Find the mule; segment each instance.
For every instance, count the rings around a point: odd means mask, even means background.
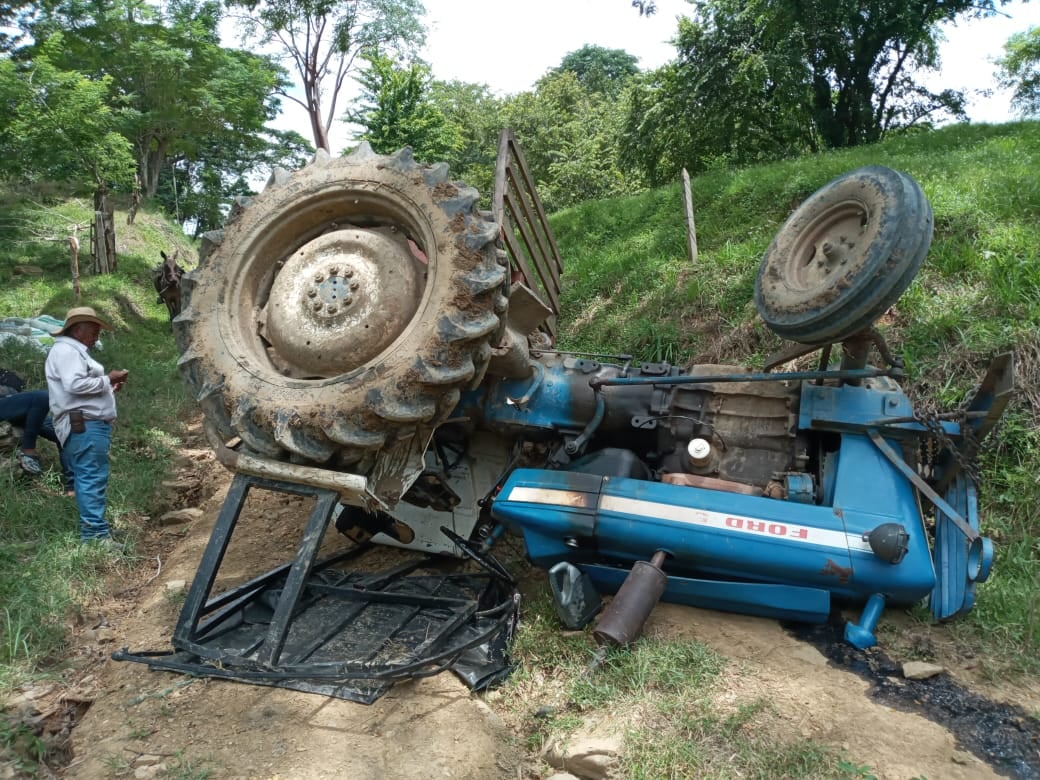
[[[179,249],[169,256],[163,251],[159,252],[163,261],[154,268],[153,282],[158,295],[156,303],[164,303],[168,310],[171,321],[181,311],[180,280],[186,270],[177,263]]]

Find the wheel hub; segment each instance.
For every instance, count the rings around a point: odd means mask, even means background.
[[[854,266],[869,247],[873,227],[869,209],[858,202],[846,202],[824,214],[806,228],[803,238],[792,254],[794,261],[787,280],[792,288],[804,291],[812,291],[834,284],[834,274],[844,273],[851,260]]]
[[[338,266],[333,266],[328,269],[328,276],[322,271],[316,272],[313,282],[306,291],[307,302],[303,306],[304,310],[312,312],[316,320],[330,321],[343,319],[347,311],[355,302],[355,295],[360,296],[360,282],[353,280],[355,270],[348,266],[342,273]]]
[[[403,332],[418,310],[424,285],[425,268],[413,255],[404,236],[394,228],[347,229],[328,232],[297,249],[280,270],[272,286],[266,309],[265,335],[281,364],[287,364],[306,374],[330,377],[364,365],[387,347]]]

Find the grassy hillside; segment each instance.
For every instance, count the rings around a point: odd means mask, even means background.
[[[954,408],[979,378],[993,355],[1013,348],[1017,359],[1018,398],[997,434],[988,440],[983,453],[983,523],[999,550],[993,578],[983,586],[975,613],[951,630],[965,632],[973,626],[1020,664],[1033,667],[1040,644],[1040,617],[1033,597],[1040,589],[1040,526],[1033,511],[1040,497],[1040,425],[1037,378],[1040,367],[1040,167],[1040,122],[993,126],[959,126],[896,138],[882,144],[742,170],[713,172],[693,180],[699,259],[695,266],[688,261],[679,184],[631,197],[590,203],[553,215],[552,222],[565,264],[562,330],[564,347],[599,352],[620,352],[681,364],[697,361],[721,361],[755,365],[781,344],[759,321],[752,298],[758,263],[773,236],[799,202],[834,177],[863,165],[882,164],[909,174],[919,182],[934,208],[935,236],[921,273],[880,325],[888,340],[906,359],[911,396]]]
[[[157,304],[150,271],[160,258],[159,251],[191,247],[176,226],[164,218],[144,210],[131,227],[126,225],[126,212],[116,212],[117,272],[102,276],[89,276],[89,223],[93,216],[90,201],[43,191],[0,192],[4,217],[0,221],[0,318],[47,315],[60,318],[74,305],[90,305],[117,328],[115,334],[104,333],[99,358],[106,368],[129,368],[132,377],[119,399],[119,424],[113,450],[109,500],[110,517],[118,527],[138,534],[151,513],[183,420],[191,406],[177,375],[175,350],[165,307]],[[8,455],[0,458],[0,689],[38,671],[43,673],[63,651],[67,621],[75,620],[104,586],[104,577],[115,566],[133,565],[114,562],[78,543],[76,502],[60,494],[55,448],[41,439],[39,449],[47,474],[39,481],[26,480]],[[0,366],[15,370],[28,380],[30,389],[45,389],[42,352],[9,342],[0,346]],[[76,224],[80,226],[82,295],[77,302],[73,291],[67,239]]]

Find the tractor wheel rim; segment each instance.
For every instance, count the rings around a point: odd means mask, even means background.
[[[806,227],[790,254],[784,272],[785,281],[791,289],[806,292],[815,291],[832,286],[842,278],[854,273],[862,265],[879,225],[865,204],[857,200],[848,200],[835,205],[821,214]]]
[[[274,361],[286,371],[303,376],[328,377],[346,373],[372,360],[399,337],[416,315],[422,296],[426,268],[410,249],[405,237],[391,228],[366,229],[352,228],[327,232],[296,250],[276,275],[262,320]]]

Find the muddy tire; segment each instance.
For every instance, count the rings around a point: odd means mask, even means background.
[[[417,165],[409,149],[382,157],[364,146],[351,156],[333,159],[320,151],[313,163],[293,174],[278,170],[259,197],[236,204],[225,230],[204,236],[199,267],[182,279],[183,310],[173,323],[181,355],[177,366],[203,409],[207,427],[225,441],[239,436],[246,450],[268,458],[362,471],[380,450],[420,433],[426,435],[453,411],[461,390],[480,381],[491,353],[490,341],[499,328],[505,272],[495,251],[499,225],[476,210],[477,191],[449,181],[447,165]]]
[[[813,194],[786,221],[763,257],[755,283],[755,303],[761,318],[776,333],[785,339],[808,344],[823,344],[840,341],[870,326],[895,302],[915,277],[929,249],[933,228],[932,209],[919,185],[911,177],[882,166],[869,166],[838,177]]]

